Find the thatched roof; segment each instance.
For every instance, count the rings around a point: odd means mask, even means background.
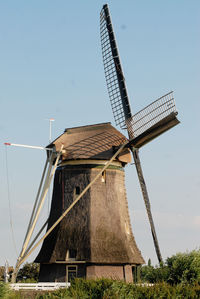
[[[115,148],[121,145],[127,140],[126,137],[117,130],[109,123],[102,123],[98,124],[71,128],[65,129],[64,133],[52,142],[48,147],[52,147],[55,146],[56,150],[59,151],[63,143],[65,152],[62,156],[62,160],[78,160],[82,159],[109,160],[113,156]],[[127,163],[131,162],[131,156],[130,151],[127,149],[117,157],[117,160]]]

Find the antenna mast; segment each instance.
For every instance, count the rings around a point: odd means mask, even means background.
[[[52,118],[48,119],[49,121],[49,143],[51,143],[52,139],[52,122],[56,120]]]

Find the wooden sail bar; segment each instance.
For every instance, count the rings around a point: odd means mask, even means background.
[[[180,123],[176,116],[177,116],[177,112],[171,112],[170,114],[156,123],[156,124],[149,128],[138,136],[131,139],[127,145],[127,147],[131,147],[132,146],[139,149],[141,147],[147,143],[154,139],[168,130]]]
[[[156,100],[149,105],[144,108],[128,119],[126,121],[127,128],[130,133],[131,137],[131,138],[135,138],[148,130],[161,121],[165,119],[169,119],[167,117],[172,114],[175,118],[176,113],[177,114],[174,97],[173,94],[173,90],[165,95]]]

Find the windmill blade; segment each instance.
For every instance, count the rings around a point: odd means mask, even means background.
[[[154,223],[152,215],[151,210],[150,202],[146,185],[144,178],[140,160],[139,155],[139,151],[134,151],[132,150],[133,155],[139,180],[141,189],[142,191],[144,201],[148,217],[151,229],[154,245],[156,252],[157,257],[160,264],[162,261],[162,256],[161,254],[159,245],[156,232]]]
[[[135,138],[146,132],[150,129],[161,124],[163,125],[163,128],[166,124],[166,129],[169,129],[174,126],[167,125],[167,124],[169,120],[175,120],[174,125],[179,123],[178,119],[176,117],[178,113],[176,109],[173,92],[173,90],[154,101],[150,104],[138,112],[126,121],[127,128],[129,132],[129,135],[133,136]]]
[[[181,122],[177,119],[177,113],[173,94],[173,90],[171,92],[161,97],[143,109],[138,112],[126,121],[127,127],[129,134],[129,136],[133,136],[130,141],[135,147],[139,148],[150,141],[162,134],[173,127]]]
[[[107,4],[103,6],[100,15],[100,29],[102,52],[106,81],[111,104],[112,109],[116,125],[118,125],[122,128],[127,128],[128,132],[129,138],[132,139],[134,138],[134,133],[131,125],[127,126],[128,120],[132,121],[132,116],[124,77],[121,65],[114,33],[108,6]],[[160,251],[150,206],[150,202],[142,170],[138,151],[131,147],[131,149],[135,163],[138,176],[149,221],[150,225],[155,248],[159,263],[162,262],[162,257]]]
[[[104,68],[107,86],[111,104],[112,109],[116,125],[118,125],[122,128],[126,127],[126,120],[132,116],[126,86],[124,77],[121,65],[119,56],[116,42],[113,29],[107,3],[103,8],[100,14],[100,26],[101,42]]]

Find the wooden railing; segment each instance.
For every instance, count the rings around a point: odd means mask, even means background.
[[[14,290],[40,290],[44,291],[47,290],[47,291],[51,290],[55,290],[61,288],[67,288],[71,285],[70,284],[69,282],[54,282],[56,283],[48,282],[41,282],[39,283],[17,283],[9,284],[10,288]]]

